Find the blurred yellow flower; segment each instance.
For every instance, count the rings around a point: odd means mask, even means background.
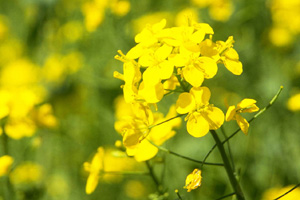
[[[260,109],[255,105],[256,101],[257,100],[251,99],[246,99],[248,98],[244,99],[239,103],[238,102],[237,106],[229,106],[229,107],[226,114],[226,121],[235,120],[236,120],[239,127],[240,127],[244,134],[248,135],[249,124],[246,119],[241,116],[240,113],[249,113],[256,112]]]
[[[36,126],[34,122],[29,118],[18,118],[20,119],[15,118],[13,119],[9,119],[9,120],[5,125],[5,133],[10,137],[14,139],[20,139],[24,137],[30,137],[34,135],[36,131]]]
[[[57,126],[58,122],[56,118],[53,114],[53,110],[51,104],[43,104],[33,111],[33,118],[39,126],[49,128],[53,128]]]
[[[187,192],[191,192],[190,191],[195,189],[199,187],[200,186],[201,186],[202,177],[201,176],[201,170],[197,169],[193,169],[195,170],[190,174],[188,175],[186,179],[184,188],[187,189]]]
[[[116,0],[112,1],[110,6],[112,13],[113,13],[118,16],[122,16],[120,17],[127,15],[127,14],[130,10],[131,5],[129,1],[125,0]]]
[[[99,147],[91,162],[86,162],[84,163],[84,167],[85,171],[89,172],[89,174],[86,185],[86,192],[87,194],[91,194],[96,188],[98,184],[100,179],[103,180],[118,180],[118,179],[124,170],[129,170],[136,169],[136,162],[132,159],[128,157],[125,153],[117,150],[111,149],[106,149],[105,151],[103,147]]]
[[[131,180],[127,182],[126,183],[124,187],[125,192],[128,197],[134,199],[142,199],[144,197],[147,190],[146,186],[140,181],[135,180]]]
[[[273,200],[284,194],[294,187],[294,185],[292,185],[288,186],[279,188],[272,188],[267,190],[263,195],[261,200]],[[298,200],[300,196],[300,188],[297,188],[292,191],[284,196],[279,199],[281,200]]]
[[[103,147],[99,147],[91,162],[92,163],[86,162],[84,163],[84,167],[85,171],[89,172],[89,174],[86,185],[86,192],[87,194],[91,194],[96,188],[98,184],[100,175],[102,175],[104,166],[104,149]]]
[[[198,21],[199,19],[199,17],[196,9],[192,8],[186,8],[182,10],[176,14],[175,19],[175,25],[178,26],[188,26],[188,19],[191,19],[193,21]]]
[[[14,162],[14,160],[11,156],[5,155],[3,156],[1,156],[0,159],[0,177],[8,174],[9,171],[13,162]]]
[[[300,109],[300,93],[296,94],[292,96],[288,99],[287,106],[289,110],[294,111],[299,111]]]
[[[17,186],[19,185],[38,184],[42,181],[43,177],[43,171],[42,166],[36,163],[30,162],[24,162],[16,167],[10,174],[9,176],[11,183]]]
[[[215,130],[221,127],[224,121],[224,115],[222,111],[218,108],[213,106],[214,105],[209,104],[209,100],[211,95],[209,88],[205,87],[192,87],[189,93],[185,92],[180,94],[176,103],[176,109],[179,114],[183,114],[188,113],[187,117],[184,119],[187,120],[187,130],[189,134],[195,137],[200,137],[204,136],[211,130]]]

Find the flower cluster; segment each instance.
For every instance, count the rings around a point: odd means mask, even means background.
[[[162,19],[159,23],[152,25],[147,25],[135,38],[136,44],[126,55],[119,51],[120,56],[114,57],[123,62],[123,74],[115,71],[113,76],[124,81],[123,90],[124,98],[127,103],[143,105],[140,109],[142,113],[147,110],[149,104],[155,104],[161,101],[167,91],[171,92],[180,87],[184,92],[180,94],[176,104],[176,109],[179,114],[183,114],[188,113],[187,118],[187,129],[190,134],[196,137],[204,136],[210,130],[216,130],[224,123],[224,113],[218,108],[209,103],[211,92],[207,87],[201,87],[205,79],[211,79],[217,74],[218,68],[218,63],[223,63],[230,72],[236,75],[240,75],[243,71],[242,64],[239,60],[239,55],[233,47],[234,41],[232,35],[225,41],[219,41],[213,42],[212,37],[214,33],[213,29],[206,23],[198,23],[188,18],[188,26],[165,28],[166,24],[166,20]],[[135,138],[135,144],[141,141],[141,136],[146,134],[139,132],[139,134],[131,132],[130,135]],[[144,121],[145,132],[152,122],[149,118],[145,121],[140,119],[139,121]],[[129,134],[128,129],[124,140],[127,147],[126,141]]]
[[[194,137],[203,137],[211,130],[217,130],[223,125],[224,121],[236,120],[242,131],[247,135],[249,124],[240,114],[246,112],[255,112],[260,109],[255,105],[256,101],[252,99],[245,99],[236,106],[229,106],[226,117],[221,109],[210,103],[211,92],[209,88],[203,85],[206,79],[213,79],[218,71],[218,64],[223,64],[229,72],[235,75],[242,75],[243,69],[237,52],[233,47],[234,40],[231,35],[226,41],[213,41],[214,30],[208,24],[195,22],[192,18],[188,18],[186,25],[178,27],[166,28],[166,19],[162,20],[158,23],[146,26],[135,38],[136,45],[125,54],[119,50],[115,58],[123,62],[123,73],[114,72],[114,77],[125,82],[122,86],[123,92],[123,98],[118,98],[116,102],[116,118],[115,129],[123,136],[123,144],[129,156],[133,156],[138,161],[144,161],[152,158],[158,153],[158,147],[175,134],[173,129],[179,126],[181,122],[179,116],[185,115],[187,132]],[[167,94],[180,92],[175,105],[170,106],[169,112],[165,118],[158,110],[159,103]],[[190,191],[200,186],[201,182],[201,170],[196,169],[187,178],[185,188]],[[152,105],[156,110],[151,109]]]

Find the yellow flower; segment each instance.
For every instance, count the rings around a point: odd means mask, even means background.
[[[266,191],[263,195],[262,200],[273,200],[278,197],[284,194],[294,187],[295,186],[292,185],[288,186],[280,188],[272,188]],[[299,199],[300,195],[300,188],[297,188],[292,191],[284,196],[279,199],[281,200],[295,200]]]
[[[295,111],[299,111],[300,109],[300,93],[299,93],[297,94],[296,94],[290,97],[287,103],[287,105],[288,109],[295,112]]]
[[[84,163],[84,167],[85,171],[89,172],[89,174],[86,185],[86,192],[87,194],[91,194],[96,188],[98,184],[100,175],[102,173],[104,166],[104,149],[103,147],[99,147],[91,162],[91,163],[86,162]]]
[[[42,167],[38,164],[30,162],[26,162],[24,163],[23,163],[18,166],[11,172],[9,177],[11,182],[15,185],[21,185],[36,184],[40,183],[43,177],[43,171]]]
[[[215,42],[217,43],[220,55],[221,60],[224,64],[227,69],[235,75],[240,75],[243,71],[242,64],[239,60],[239,56],[235,49],[232,48],[233,46],[234,41],[232,36],[231,36],[225,41],[227,42],[219,41]]]
[[[5,155],[3,156],[1,156],[0,159],[0,177],[5,175],[8,174],[9,171],[12,164],[14,160],[11,156]]]
[[[142,161],[149,160],[157,154],[158,150],[151,142],[155,143],[156,145],[160,145],[173,136],[176,132],[171,129],[180,126],[181,120],[179,117],[163,124],[149,128],[150,126],[164,121],[176,115],[175,107],[173,106],[171,107],[169,112],[165,118],[162,113],[153,113],[147,105],[140,103],[134,103],[131,105],[127,104],[127,106],[119,107],[121,106],[116,107],[124,111],[122,117],[118,119],[115,123],[115,128],[123,137],[123,143],[126,148],[126,151],[129,156],[134,156],[137,161]],[[131,106],[132,110],[127,110],[128,106]],[[123,105],[123,104],[120,100],[118,104]],[[118,115],[121,115],[120,111],[117,111]]]
[[[199,187],[201,184],[202,177],[201,176],[201,170],[197,169],[193,169],[195,170],[190,174],[188,175],[186,179],[184,188],[187,189],[187,192],[191,192],[190,191],[195,189]]]
[[[256,101],[257,100],[245,98],[247,99],[243,99],[239,104],[238,102],[237,106],[229,106],[229,107],[226,114],[226,121],[235,120],[236,120],[238,125],[241,129],[243,132],[243,133],[247,135],[249,127],[249,124],[246,119],[241,116],[240,113],[249,113],[256,112],[260,109],[255,105]]]
[[[195,137],[200,137],[204,136],[211,130],[215,130],[219,128],[223,124],[224,120],[224,115],[222,111],[218,108],[213,106],[214,105],[209,104],[209,100],[211,95],[209,88],[205,87],[193,87],[189,93],[185,92],[180,95],[176,103],[176,109],[178,113],[183,114],[188,113],[187,117],[184,119],[187,120],[187,129],[188,133]]]
[[[121,179],[120,174],[122,174],[122,171],[128,171],[136,170],[140,168],[133,159],[128,157],[125,152],[123,152],[113,149],[104,149],[103,147],[99,147],[91,162],[85,162],[84,167],[85,171],[89,172],[89,174],[86,185],[86,193],[91,194],[96,188],[100,180],[113,181]],[[115,174],[119,172],[119,176]],[[114,174],[110,174],[111,171]]]

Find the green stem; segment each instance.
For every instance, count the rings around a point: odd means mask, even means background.
[[[224,166],[224,164],[220,163],[213,163],[201,161],[185,156],[174,152],[170,150],[163,147],[157,145],[152,142],[153,141],[148,140],[152,145],[156,147],[160,150],[170,154],[173,155],[174,155],[183,159],[188,160],[193,162],[198,163],[205,165],[220,166]]]
[[[152,125],[148,127],[150,129],[156,126],[158,126],[165,123],[177,118],[183,116],[187,114],[180,114],[176,116],[168,119],[159,123]]]
[[[205,162],[209,156],[212,152],[214,148],[214,145],[213,148],[211,148],[209,152],[208,152],[204,158],[200,167],[200,169],[202,169]],[[224,165],[223,164],[223,166],[224,166]]]
[[[234,173],[235,171],[235,166],[232,153],[231,150],[230,144],[228,140],[227,145],[229,156]],[[225,132],[224,128],[225,127],[221,126],[221,131],[225,138],[226,140],[228,138],[226,133]]]
[[[212,130],[210,131],[215,141],[221,155],[222,159],[223,160],[225,169],[229,178],[231,184],[236,195],[238,200],[245,200],[245,198],[241,188],[238,182],[235,177],[231,166],[225,151],[224,147],[217,134],[214,130]]]
[[[149,171],[149,173],[156,186],[159,193],[162,194],[161,186],[159,181],[155,175],[152,167],[149,162],[150,161],[147,161],[145,162],[147,167]]]
[[[235,195],[235,193],[232,193],[228,194],[224,196],[217,199],[215,200],[219,200],[224,199],[231,196]]]
[[[185,92],[189,92],[189,90],[182,80],[180,75],[175,76],[177,77],[178,81],[179,82],[181,87]]]

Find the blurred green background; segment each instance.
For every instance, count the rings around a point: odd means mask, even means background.
[[[123,93],[119,86],[123,83],[112,77],[114,71],[122,72],[122,63],[114,59],[118,49],[126,52],[135,45],[134,36],[148,23],[153,24],[166,17],[168,27],[179,25],[185,12],[191,12],[197,16],[199,22],[209,23],[215,31],[213,40],[225,40],[232,35],[236,42],[234,47],[239,54],[244,70],[242,76],[234,76],[221,66],[215,78],[204,83],[212,90],[211,102],[225,110],[224,101],[226,97],[236,102],[244,98],[255,98],[259,108],[265,107],[282,84],[284,89],[280,97],[271,108],[251,124],[248,137],[241,132],[230,141],[236,171],[248,199],[261,199],[264,192],[270,188],[296,184],[300,179],[300,97],[287,106],[290,98],[300,92],[300,27],[300,5],[297,1],[261,0],[248,1],[244,0],[184,0],[111,0],[14,0],[8,1],[0,0],[0,89],[7,88],[14,79],[18,81],[28,76],[27,85],[42,88],[43,93],[33,107],[47,103],[51,105],[56,121],[56,125],[38,126],[30,137],[23,137],[16,139],[2,135],[0,156],[7,154],[14,158],[12,171],[26,163],[37,164],[40,175],[24,183],[13,183],[15,196],[19,199],[70,199],[74,200],[91,199],[149,199],[156,190],[155,185],[149,176],[129,175],[101,180],[95,192],[90,195],[84,194],[87,175],[83,169],[83,163],[91,160],[98,147],[113,148],[115,141],[123,139],[114,129],[114,99]],[[164,186],[170,195],[165,199],[177,199],[174,189],[178,189],[183,199],[216,199],[221,196],[233,192],[223,167],[204,166],[203,173],[202,187],[189,193],[183,187],[186,176],[200,165],[160,152],[151,163],[158,163],[155,167],[155,171],[158,175],[164,171]],[[202,138],[194,138],[187,134],[184,124],[175,137],[166,142],[164,146],[178,153],[197,159],[202,160],[214,143],[213,138],[208,135]],[[9,189],[5,186],[9,178],[0,176],[0,199],[8,199]],[[225,130],[228,135],[237,129],[236,123],[225,123]],[[216,149],[207,161],[213,162],[221,162],[219,154]],[[177,101],[175,97],[158,105],[162,110],[167,111],[168,103]],[[29,75],[33,70],[36,80],[33,84]],[[147,170],[144,163],[140,163],[139,169]],[[23,65],[30,66],[30,73],[26,71]],[[161,160],[165,160],[165,167],[161,164]],[[21,87],[22,81],[16,86]],[[30,169],[24,172],[30,174]],[[252,118],[250,113],[247,118]]]

